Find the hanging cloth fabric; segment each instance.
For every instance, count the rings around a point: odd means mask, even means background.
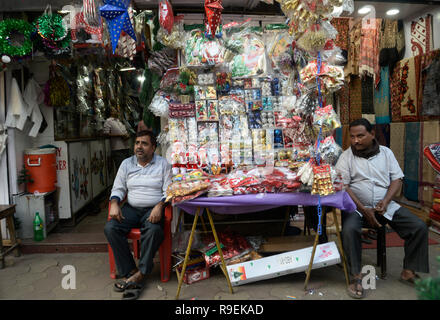
[[[7,109],[7,115],[5,123],[5,126],[10,127],[16,128],[22,130],[29,114],[28,107],[23,99],[20,89],[17,82],[15,78],[12,78],[8,104]]]
[[[43,102],[44,98],[43,92],[41,88],[37,82],[32,77],[28,82],[24,91],[23,98],[27,104],[29,108],[31,119],[33,126],[29,132],[29,136],[36,137],[39,131],[43,121],[43,117],[39,105]]]

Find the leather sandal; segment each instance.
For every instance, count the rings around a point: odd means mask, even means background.
[[[415,274],[413,277],[406,279],[404,279],[400,277],[399,281],[402,283],[412,287],[415,287],[417,281],[419,281],[421,279],[419,275]]]

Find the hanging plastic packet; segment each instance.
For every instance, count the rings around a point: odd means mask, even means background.
[[[204,39],[202,30],[198,29],[196,29],[186,32],[184,52],[185,62],[186,66],[201,66],[203,65],[202,61],[203,57],[202,52],[202,46]]]
[[[321,160],[330,165],[334,166],[342,153],[342,148],[336,143],[334,137],[330,136],[321,141],[318,152],[319,152],[321,159]]]
[[[151,103],[148,107],[151,112],[156,116],[161,117],[168,117],[169,107],[169,101],[166,97],[164,93],[160,91],[157,91],[154,96],[151,102]]]
[[[330,65],[334,65],[341,66],[345,65],[347,61],[343,54],[342,55],[342,51],[339,47],[335,46],[332,46],[332,48],[328,50],[324,50],[322,53],[322,60],[327,62]]]
[[[232,78],[243,77],[264,76],[267,70],[266,63],[265,47],[262,36],[261,29],[262,28],[255,27],[251,28],[247,28],[243,36],[244,43],[243,44],[243,53],[234,56],[230,64],[230,69],[232,74]]]
[[[166,71],[166,72],[162,78],[160,84],[160,89],[164,91],[169,92],[173,91],[175,83],[179,82],[179,68],[171,68]]]
[[[313,184],[311,194],[318,194],[321,196],[326,196],[335,192],[334,191],[331,175],[331,169],[329,165],[314,165],[313,168]]]
[[[327,105],[327,107],[319,108],[314,112],[313,121],[314,132],[319,132],[322,127],[322,137],[326,137],[329,135],[331,135],[333,130],[341,127],[341,125],[339,117],[336,113],[331,105]]]
[[[168,32],[168,30],[162,27],[158,29],[157,36],[156,35],[158,41],[167,47],[174,49],[183,49],[185,44],[184,39],[183,16],[184,15],[177,15],[174,19],[174,23],[171,29],[171,32]]]
[[[171,33],[173,27],[174,21],[174,16],[171,4],[166,0],[161,0],[159,3],[159,22],[161,27],[165,29],[168,33]]]
[[[310,161],[301,166],[300,169],[299,169],[297,174],[300,178],[300,181],[306,186],[312,186],[313,184],[314,179],[313,178],[313,167]]]
[[[326,43],[329,37],[325,29],[319,24],[313,24],[296,42],[299,47],[304,50],[311,53],[315,53],[323,50]]]
[[[280,73],[286,76],[290,76],[294,66],[292,44],[293,39],[285,29],[287,29],[287,25],[281,25],[283,28],[278,27],[279,25],[267,25],[265,28],[265,37],[266,49],[269,60],[271,63],[272,73]]]
[[[248,19],[242,22],[232,22],[222,26],[223,34],[223,44],[225,48],[225,62],[230,62],[236,54],[237,55],[242,54],[244,47],[244,34],[247,33],[246,28],[249,27],[251,19]]]

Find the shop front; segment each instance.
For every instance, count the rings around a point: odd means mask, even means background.
[[[438,91],[432,84],[438,82],[440,51],[440,6],[420,2],[416,4],[379,2],[282,0],[278,1],[205,1],[204,5],[190,2],[126,0],[121,2],[84,0],[81,6],[72,6],[70,2],[34,9],[5,10],[0,25],[0,40],[7,36],[9,40],[0,49],[5,61],[0,76],[0,132],[3,136],[0,146],[0,203],[16,205],[16,218],[22,225],[18,233],[21,238],[33,238],[32,223],[36,210],[43,211],[46,236],[60,223],[75,227],[99,200],[107,199],[117,171],[112,158],[112,135],[105,127],[109,117],[122,124],[130,154],[135,133],[141,128],[151,129],[158,136],[159,152],[172,166],[172,181],[166,193],[174,212],[173,225],[175,269],[189,279],[191,274],[200,280],[209,277],[209,268],[220,264],[230,286],[249,282],[307,270],[345,262],[340,238],[323,247],[318,246],[318,237],[325,233],[325,215],[332,209],[353,210],[357,207],[344,189],[343,176],[334,168],[342,152],[350,147],[349,123],[360,118],[368,119],[373,126],[377,141],[392,150],[404,173],[403,188],[395,200],[414,209],[422,219],[432,221],[433,231],[440,220],[439,199],[440,177],[424,156],[424,149],[440,142]],[[299,217],[303,209],[312,212],[314,223],[307,223],[316,233],[313,249],[308,241],[308,250],[271,261],[274,271],[259,270],[244,280],[242,271],[260,258],[264,230],[251,240],[246,233],[246,223],[259,223],[265,230],[271,222],[281,222],[284,237],[288,226]],[[26,155],[39,153],[51,149],[55,156],[56,181],[48,191],[34,190],[26,175],[30,163]],[[205,208],[214,237],[199,238],[197,218]],[[194,238],[200,246],[194,256],[189,255]],[[231,227],[215,233],[215,222]],[[189,240],[182,235],[187,225],[192,227]],[[339,221],[334,214],[332,221],[339,235]],[[320,262],[313,266],[315,250]],[[179,276],[178,296],[184,277]],[[21,31],[21,39],[11,31]],[[24,11],[27,19],[17,18]],[[200,268],[200,258],[207,263]]]

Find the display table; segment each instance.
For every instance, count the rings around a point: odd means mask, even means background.
[[[178,276],[178,287],[176,297],[178,300],[183,280],[183,276],[185,272],[199,215],[203,214],[203,209],[206,210],[212,231],[221,260],[221,268],[226,278],[231,294],[233,291],[227,271],[222,252],[210,211],[220,214],[236,214],[263,211],[282,206],[294,206],[298,205],[309,206],[317,206],[319,202],[319,196],[299,192],[297,193],[277,193],[255,194],[242,195],[219,197],[201,197],[182,203],[175,205],[185,212],[194,215],[193,225],[189,239],[182,270]],[[357,207],[346,191],[342,191],[328,196],[320,197],[321,205],[336,208],[345,211],[354,211]],[[335,223],[338,240],[338,245],[342,259],[347,286],[348,284],[348,276],[345,258],[343,251],[339,226],[336,216],[335,210],[333,210],[333,215]],[[310,275],[319,234],[317,233],[315,239],[305,285],[306,289]]]

